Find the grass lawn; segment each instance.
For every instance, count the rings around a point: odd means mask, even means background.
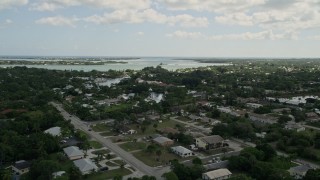
[[[100,135],[105,136],[113,136],[115,133],[111,131],[108,131],[100,133]]]
[[[116,166],[120,166],[112,162],[109,161],[105,163],[107,166],[115,167]]]
[[[213,155],[222,153],[231,151],[234,150],[228,147],[225,147],[223,148],[214,149],[209,151],[204,151],[204,154],[209,155]],[[226,149],[226,151],[224,150],[222,149]]]
[[[289,160],[283,157],[276,157],[271,160],[273,166],[280,169],[287,170],[292,167],[297,166],[297,164],[293,163]]]
[[[103,147],[99,142],[95,141],[89,141],[90,146],[96,149],[98,149]]]
[[[110,152],[110,150],[104,149],[100,150],[94,151],[91,153],[96,155],[100,153],[103,154],[109,154]]]
[[[119,165],[124,164],[126,163],[122,160],[118,160],[120,159],[116,160],[113,160],[113,162],[118,164]]]
[[[146,125],[146,129],[144,133],[138,128],[136,124],[128,126],[132,129],[136,130],[137,132],[137,134],[131,136],[137,138],[138,137],[150,135],[158,133],[156,132],[156,128],[153,127],[153,122],[151,125],[147,126]],[[163,120],[162,123],[157,123],[157,128],[160,129],[166,127],[176,128],[176,124],[178,124],[183,127],[185,126],[184,124],[171,120]]]
[[[91,126],[92,130],[96,132],[100,132],[107,131],[111,130],[111,127],[109,127],[105,124],[104,123],[100,123],[98,124],[97,124],[93,126]]]
[[[84,179],[89,180],[102,180],[111,179],[116,176],[119,175],[123,176],[128,175],[132,173],[130,170],[123,168],[124,169],[119,168],[119,169],[112,170],[104,172],[100,172],[95,174],[90,175],[86,178]]]
[[[126,142],[128,143],[121,144],[120,147],[126,151],[132,151],[136,150],[145,149],[146,147],[146,143],[140,142]]]
[[[181,116],[177,117],[176,119],[187,122],[190,121],[191,121],[191,120],[185,117]]]
[[[162,150],[162,153],[159,159],[159,161],[157,161],[158,156],[154,153],[151,154],[147,152],[143,151],[141,151],[133,153],[134,156],[146,164],[150,166],[157,166],[162,165],[168,163],[169,163],[170,160],[176,159],[181,160],[181,158],[180,158],[174,154],[169,152],[165,150]]]

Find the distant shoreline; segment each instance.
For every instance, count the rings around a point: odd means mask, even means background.
[[[116,64],[127,64],[128,62],[123,61],[105,60],[16,60],[0,59],[0,65],[97,65]]]

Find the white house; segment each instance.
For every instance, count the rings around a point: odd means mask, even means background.
[[[80,159],[84,158],[84,153],[76,146],[71,146],[69,147],[63,149],[63,150],[70,160],[73,160]]]
[[[171,147],[172,152],[182,157],[186,157],[193,156],[194,154],[192,151],[182,146],[174,146],[176,147]]]
[[[56,136],[60,136],[61,134],[61,128],[59,127],[53,127],[51,128],[50,128],[44,131],[44,133],[51,134],[49,135]]]
[[[232,174],[228,169],[222,168],[223,169],[219,169],[207,172],[202,174],[202,179],[205,180],[221,180],[230,178]]]
[[[83,175],[85,174],[89,174],[93,172],[93,171],[97,171],[98,169],[98,167],[89,159],[81,159],[77,160],[73,162],[76,167],[80,170]]]

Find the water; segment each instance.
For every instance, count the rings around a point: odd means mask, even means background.
[[[119,84],[121,81],[122,80],[126,78],[116,78],[112,79],[102,79],[98,81],[95,82],[100,86],[104,86],[111,87],[113,85]]]
[[[128,62],[126,63],[120,63],[100,65],[0,65],[0,67],[7,67],[22,66],[38,68],[42,68],[56,70],[71,70],[86,71],[86,72],[94,70],[100,71],[117,70],[124,70],[128,69],[135,70],[140,70],[146,67],[151,67],[151,66],[155,67],[161,64],[162,67],[169,70],[173,70],[189,68],[193,68],[211,66],[218,66],[229,65],[231,64],[223,63],[201,63],[196,61],[190,60],[177,60],[176,58],[158,57],[144,57],[139,59],[125,60],[115,60],[117,61]]]

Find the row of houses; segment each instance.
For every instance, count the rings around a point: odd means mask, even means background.
[[[85,155],[82,150],[81,150],[76,146],[71,146],[63,149],[64,152],[67,157],[71,160],[73,160],[74,165],[80,170],[82,174],[88,174],[92,172],[93,171],[97,171],[98,169],[98,167],[89,159],[85,158]]]

